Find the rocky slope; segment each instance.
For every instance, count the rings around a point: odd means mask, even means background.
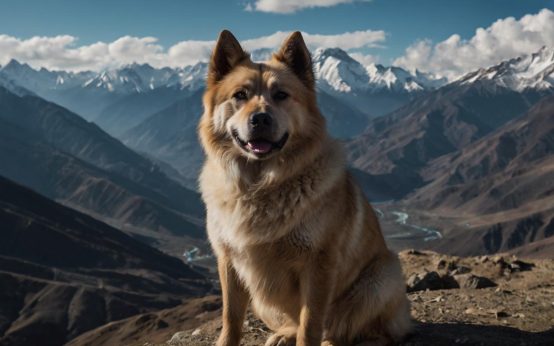
[[[554,260],[522,261],[509,256],[460,258],[442,255],[432,252],[405,251],[400,254],[408,284],[408,296],[412,303],[412,313],[415,323],[415,332],[402,344],[408,346],[457,344],[470,345],[550,345],[554,338]],[[221,301],[217,296],[189,302],[182,306],[149,314],[136,316],[89,332],[74,340],[73,345],[130,345],[203,346],[213,345],[221,327],[219,316]],[[242,345],[262,345],[271,332],[250,313],[244,325],[245,336]]]
[[[430,163],[422,172],[424,179],[429,183],[404,200],[401,204],[422,210],[429,215],[433,214],[451,218],[453,224],[442,226],[446,238],[435,245],[435,249],[463,255],[506,251],[554,236],[554,97],[550,96],[542,100],[524,115],[478,141],[467,146],[458,152],[438,158]]]
[[[0,221],[2,225],[0,247],[0,345],[60,345],[86,331],[107,323],[133,315],[179,305],[183,299],[203,295],[211,291],[211,285],[201,273],[195,271],[178,259],[168,256],[95,219],[58,204],[26,188],[0,177]]]

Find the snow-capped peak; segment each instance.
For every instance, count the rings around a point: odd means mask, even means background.
[[[194,65],[187,66],[180,70],[179,71],[176,78],[171,82],[167,85],[176,85],[183,89],[188,89],[192,91],[197,90],[204,86],[204,83],[207,75],[208,69],[208,64],[204,62],[200,62]]]
[[[519,92],[528,89],[546,90],[550,89],[554,89],[554,49],[546,47],[542,47],[538,52],[501,62],[501,63],[488,68],[483,68],[465,75],[455,82],[462,84],[469,84],[479,82],[504,87]]]
[[[2,67],[0,71],[9,79],[17,82],[17,84],[25,88],[41,94],[43,90],[65,89],[79,85],[84,80],[90,76],[90,72],[86,72],[74,73],[62,71],[53,71],[43,68],[37,70],[25,63],[21,63],[16,60],[12,59],[9,63]]]
[[[325,49],[317,49],[313,54],[314,70],[318,79],[318,85],[327,91],[343,93],[362,91],[374,92],[384,90],[392,90],[400,92],[415,92],[427,89],[431,89],[442,85],[445,81],[432,79],[431,77],[420,73],[412,74],[401,68],[392,66],[388,67],[378,64],[372,64],[364,66],[359,62],[351,57],[348,53],[338,48],[329,48]]]
[[[326,49],[317,49],[313,55],[313,59],[314,71],[317,77],[318,85],[325,89],[338,92],[351,92],[355,90],[365,90],[368,86],[369,78],[365,69],[361,64],[352,58],[345,52],[338,48],[328,48]]]

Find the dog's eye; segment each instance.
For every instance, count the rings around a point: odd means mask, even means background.
[[[275,93],[273,97],[276,101],[281,101],[286,99],[290,96],[285,92],[283,91],[279,91]]]
[[[245,91],[244,90],[240,90],[242,91],[239,91],[234,94],[233,93],[233,98],[239,101],[243,101],[247,99],[247,95]]]

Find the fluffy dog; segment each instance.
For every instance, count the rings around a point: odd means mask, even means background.
[[[200,178],[202,195],[207,207],[207,228],[209,238],[217,258],[223,298],[223,327],[217,346],[239,345],[245,312],[250,301],[254,312],[275,332],[266,342],[267,346],[286,345],[317,346],[321,345],[388,344],[401,340],[410,329],[410,313],[400,264],[396,256],[387,249],[375,213],[347,171],[340,145],[328,136],[324,120],[316,104],[315,80],[310,54],[299,31],[291,34],[268,62],[254,63],[229,31],[223,31],[219,36],[210,61],[206,91],[203,98],[204,110],[199,126],[199,135],[207,157]]]

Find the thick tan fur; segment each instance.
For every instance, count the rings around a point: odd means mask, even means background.
[[[223,297],[223,327],[217,346],[239,345],[245,311],[249,303],[260,318],[275,332],[265,345],[319,345],[390,344],[400,341],[410,330],[409,307],[400,265],[396,256],[387,249],[378,221],[371,207],[348,173],[339,144],[328,136],[323,118],[317,109],[311,58],[299,32],[293,33],[271,60],[261,64],[253,63],[230,32],[224,31],[220,36],[212,56],[204,101],[205,110],[199,126],[199,133],[207,158],[200,177],[202,195],[207,207],[207,226],[209,239],[217,256]],[[288,133],[288,139],[282,149],[262,158],[257,158],[233,141],[232,131],[244,134],[249,114],[261,111],[270,113],[276,123],[277,136]],[[286,100],[275,100],[272,96],[277,87],[289,95]],[[247,100],[238,101],[232,97],[237,90],[247,90]]]

